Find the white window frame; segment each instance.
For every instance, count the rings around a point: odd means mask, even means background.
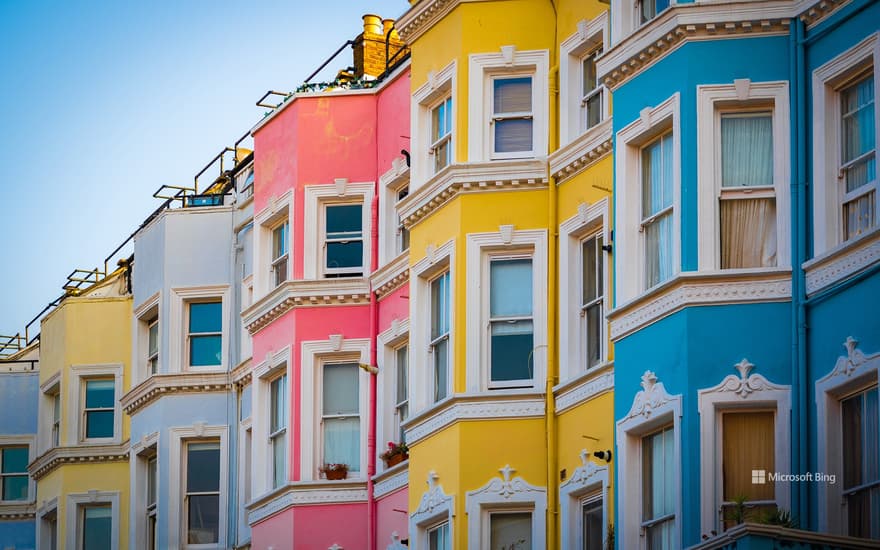
[[[610,309],[610,267],[611,259],[604,250],[600,253],[606,254],[603,263],[603,315],[601,321],[600,363],[591,369],[587,368],[587,347],[584,337],[585,318],[581,315],[582,279],[580,270],[582,261],[582,244],[585,239],[601,234],[606,245],[611,244],[609,223],[610,217],[610,202],[608,198],[603,198],[592,204],[580,203],[576,214],[562,222],[559,227],[560,242],[559,251],[559,312],[568,322],[562,324],[559,331],[561,356],[560,375],[562,381],[572,379],[589,371],[597,370],[608,363],[608,325],[604,317]]]
[[[534,144],[535,140],[534,131],[534,100],[529,110],[521,111],[497,111],[495,105],[495,84],[507,80],[529,78],[532,95],[535,91],[534,75],[529,71],[505,71],[496,73],[489,73],[488,99],[489,105],[489,143],[490,159],[509,159],[530,158],[534,157]],[[495,150],[497,122],[508,120],[528,120],[532,125],[532,146],[530,150],[503,152]]]
[[[673,484],[675,495],[675,523],[673,547],[681,547],[682,515],[681,431],[682,395],[670,395],[652,372],[646,371],[642,378],[642,390],[635,395],[629,414],[616,422],[618,449],[618,485],[617,502],[619,519],[616,534],[620,548],[645,548],[646,543],[642,531],[642,438],[665,426],[672,425],[673,433],[673,449],[675,469]]]
[[[719,511],[723,504],[723,422],[722,415],[726,412],[756,412],[772,410],[774,414],[774,467],[776,472],[786,474],[790,472],[790,457],[791,447],[790,438],[791,386],[774,384],[760,374],[751,373],[754,366],[744,359],[734,367],[740,376],[728,375],[717,386],[698,390],[698,406],[700,422],[701,533],[708,533],[714,531],[720,533],[724,530]],[[775,481],[775,505],[781,509],[790,510],[790,483],[786,481]]]
[[[815,398],[817,409],[817,471],[824,473],[835,474],[837,482],[833,484],[827,483],[817,483],[818,497],[818,531],[846,536],[847,530],[847,519],[843,494],[843,462],[840,450],[844,449],[841,426],[842,418],[841,400],[857,392],[865,390],[877,384],[880,379],[880,351],[872,353],[865,353],[858,348],[859,341],[850,336],[844,344],[848,354],[838,358],[832,370],[815,382]]]
[[[527,387],[531,390],[543,391],[546,371],[547,315],[546,299],[547,293],[547,230],[514,230],[512,226],[501,226],[498,232],[468,234],[466,244],[468,278],[466,286],[466,302],[469,308],[479,308],[478,312],[470,310],[468,316],[481,321],[467,324],[466,341],[466,387],[468,392],[484,392],[491,388],[501,392],[507,383],[491,382],[490,363],[491,343],[488,329],[489,315],[489,261],[495,257],[532,257],[533,304],[532,309],[533,335],[533,378],[530,384],[525,381],[518,381],[513,385],[517,388]]]
[[[111,505],[111,550],[120,550],[120,491],[90,491],[86,493],[68,494],[66,504],[66,525],[65,548],[80,550],[82,545],[83,508],[94,505]]]
[[[287,281],[294,278],[293,268],[295,267],[290,259],[293,258],[295,231],[293,215],[295,199],[293,190],[290,190],[278,197],[270,197],[266,206],[254,216],[253,270],[252,277],[254,300],[258,300],[276,288],[272,266],[275,259],[273,251],[273,230],[285,222],[289,223],[288,264]]]
[[[371,203],[374,190],[374,182],[350,183],[346,178],[337,178],[333,184],[305,185],[305,200],[304,227],[311,228],[306,233],[303,244],[304,252],[304,278],[309,280],[322,279],[326,277],[325,260],[325,210],[328,205],[362,204],[362,239],[363,245],[362,276],[367,276],[370,268],[370,254],[371,240],[369,236],[372,229],[370,221]]]
[[[40,401],[38,409],[39,421],[37,439],[37,455],[41,455],[47,451],[55,448],[53,431],[54,425],[54,403],[57,395],[61,408],[59,412],[58,437],[59,447],[66,442],[67,434],[64,430],[64,416],[69,412],[65,409],[67,400],[61,394],[61,373],[60,370],[40,385]]]
[[[470,54],[469,60],[468,119],[470,121],[468,135],[468,161],[475,162],[506,158],[528,158],[545,157],[548,153],[549,94],[549,50],[528,50],[518,51],[514,45],[502,46],[499,53]],[[494,132],[490,123],[493,117],[492,103],[493,93],[493,79],[500,77],[515,77],[529,75],[532,79],[532,128],[533,142],[531,151],[510,153],[495,153],[493,138]]]
[[[698,270],[706,272],[721,271],[720,222],[719,198],[722,193],[759,198],[772,195],[775,200],[777,244],[776,269],[790,269],[790,138],[789,87],[787,81],[752,82],[748,79],[737,79],[732,84],[697,85],[697,126],[698,192]],[[773,143],[773,190],[769,195],[764,188],[741,190],[737,189],[723,190],[721,184],[721,116],[727,113],[771,112]],[[757,267],[744,269],[767,270],[775,267]]]
[[[331,335],[330,339],[321,341],[305,341],[301,343],[300,426],[300,440],[305,441],[315,441],[316,445],[302,445],[300,451],[300,480],[320,480],[319,468],[323,465],[323,443],[321,436],[323,364],[328,363],[353,362],[361,364],[369,364],[370,338],[347,339],[339,335]],[[349,479],[365,479],[367,470],[367,423],[369,412],[369,372],[360,368],[358,372],[359,394],[360,441],[360,471],[349,470]]]
[[[229,370],[229,355],[231,307],[231,287],[227,285],[207,285],[198,287],[171,288],[170,313],[168,325],[169,343],[169,357],[177,357],[177,362],[172,360],[167,362],[170,372],[220,372]],[[221,364],[213,366],[190,367],[188,336],[189,304],[195,302],[216,301],[221,300],[222,323],[221,328]]]
[[[129,509],[130,519],[129,524],[130,548],[149,548],[147,544],[148,540],[146,519],[148,515],[147,502],[148,478],[148,461],[155,458],[157,462],[157,494],[159,491],[163,472],[162,465],[159,459],[159,432],[154,432],[132,443],[130,453],[131,505]],[[157,521],[159,516],[160,503],[157,498],[156,509]],[[162,548],[156,539],[157,548]],[[162,509],[162,516],[167,512]]]
[[[36,539],[35,537],[36,548],[43,550],[58,550],[60,539],[58,504],[58,497],[56,496],[46,501],[36,510]],[[46,517],[50,515],[54,515],[55,532],[52,533]],[[52,540],[54,538],[56,543],[54,549],[52,546]]]
[[[228,427],[224,425],[220,426],[209,426],[202,423],[187,427],[174,427],[169,430],[169,465],[180,465],[168,468],[168,478],[169,490],[168,509],[169,517],[182,518],[176,528],[171,524],[167,530],[167,542],[169,548],[192,548],[202,550],[220,550],[227,547],[228,499],[228,463]],[[218,544],[186,544],[186,517],[184,507],[184,498],[186,493],[185,482],[186,484],[184,462],[187,444],[201,440],[219,440],[220,444],[220,469],[219,528]]]
[[[411,169],[412,173],[410,193],[412,193],[435,175],[433,159],[431,152],[432,109],[446,98],[452,98],[452,124],[450,140],[450,165],[455,164],[456,159],[457,129],[457,70],[456,61],[453,61],[438,71],[429,71],[426,82],[413,92],[411,104],[411,152],[413,156]]]
[[[157,321],[159,326],[158,339],[158,354],[157,373],[163,373],[162,369],[165,352],[163,348],[163,329],[167,328],[162,313],[162,294],[160,290],[145,300],[133,310],[133,316],[135,320],[132,338],[132,362],[133,368],[132,377],[134,386],[150,377],[149,368],[149,327],[152,320]]]
[[[273,475],[273,456],[271,440],[271,383],[281,376],[287,375],[287,447],[285,454],[288,479],[290,475],[291,419],[292,354],[290,345],[276,352],[268,353],[265,359],[253,367],[252,374],[251,414],[250,421],[252,443],[251,466],[251,494],[256,497],[275,490]]]
[[[880,109],[876,98],[880,83],[880,32],[875,32],[844,52],[813,71],[812,83],[813,147],[813,205],[814,257],[844,246],[862,237],[844,242],[842,211],[842,182],[839,178],[839,169],[841,142],[839,89],[853,76],[870,66],[873,71],[875,98],[875,137],[880,139]],[[875,213],[879,225],[867,233],[874,233],[880,226],[880,189],[875,189]],[[880,148],[875,148],[875,159],[880,161]]]
[[[583,521],[582,506],[587,499],[602,498],[603,520],[602,539],[604,544],[608,537],[607,529],[609,521],[608,509],[609,487],[609,470],[607,466],[599,466],[591,460],[586,450],[582,450],[581,455],[582,466],[578,467],[567,480],[562,483],[559,488],[561,533],[561,548],[583,548]]]
[[[431,121],[429,137],[430,144],[428,149],[428,153],[432,160],[431,165],[433,173],[438,173],[453,163],[452,136],[452,117],[455,113],[454,108],[454,99],[450,93],[433,102],[429,108],[431,115]],[[446,103],[450,105],[448,111],[450,118],[450,127],[447,133],[435,140],[433,138],[434,131],[433,112]],[[438,170],[436,166],[436,157],[438,149],[444,145],[446,143],[449,157],[446,163]]]
[[[584,107],[582,103],[582,63],[585,56],[599,49],[603,50],[607,49],[604,38],[608,36],[609,17],[608,11],[604,11],[592,20],[582,20],[577,23],[577,31],[562,42],[560,46],[562,65],[559,72],[560,86],[560,103],[559,132],[561,145],[566,145],[597,126],[587,129],[583,121]],[[601,82],[597,82],[597,88],[602,90],[603,97],[601,111],[601,121],[610,117],[610,93]]]
[[[392,167],[379,178],[380,199],[379,220],[379,265],[383,266],[390,263],[403,253],[403,251],[398,252],[400,241],[400,232],[404,222],[398,213],[397,205],[403,199],[398,199],[399,194],[404,188],[412,192],[410,179],[411,171],[402,157],[397,157],[392,162]]]
[[[387,329],[380,333],[377,338],[380,352],[379,357],[379,373],[377,379],[377,393],[382,399],[381,403],[390,405],[382,406],[377,415],[377,434],[380,434],[377,445],[377,462],[382,468],[382,461],[378,459],[378,455],[386,451],[382,443],[390,441],[399,442],[400,424],[397,414],[396,402],[397,390],[397,351],[403,346],[408,346],[408,360],[414,355],[409,340],[409,319],[401,320],[395,319]],[[408,373],[411,377],[412,369],[410,363]],[[408,400],[410,419],[412,410]],[[408,398],[410,389],[408,384],[407,391]]]
[[[272,284],[276,287],[290,279],[290,227],[289,218],[281,221],[271,228],[273,243],[271,256],[273,256],[270,269],[272,273]],[[275,232],[286,228],[286,250],[281,256],[275,257],[274,242]],[[279,280],[278,275],[279,269],[283,264],[285,275],[284,279]]]
[[[615,258],[634,258],[633,265],[628,269],[615,271],[616,302],[619,306],[635,299],[651,289],[646,288],[645,277],[646,260],[645,251],[645,234],[642,228],[642,184],[641,159],[643,147],[671,131],[673,151],[673,223],[672,256],[673,269],[670,278],[656,286],[661,286],[676,278],[681,270],[681,180],[680,93],[676,93],[655,107],[647,107],[640,112],[640,117],[616,133],[617,152],[615,156],[616,181],[615,214]]]
[[[28,465],[36,458],[36,440],[35,436],[4,435],[0,435],[0,449],[8,447],[26,447],[28,452]],[[20,505],[35,502],[36,498],[36,486],[35,481],[30,475],[27,470],[23,473],[27,475],[27,486],[28,492],[26,500],[2,500],[2,494],[0,494],[0,504],[7,504]]]
[[[272,458],[269,465],[271,469],[273,478],[273,488],[278,488],[286,484],[286,481],[289,476],[289,452],[290,440],[288,432],[290,422],[289,405],[290,398],[289,379],[287,377],[286,368],[282,368],[283,372],[276,374],[272,379],[268,381],[270,392],[269,406],[270,428],[269,438],[270,452]],[[272,390],[272,386],[283,379],[284,380],[281,406],[283,410],[282,414],[286,416],[283,426],[273,432],[271,425],[271,419],[274,415],[272,410],[274,393]],[[283,438],[285,445],[282,461],[282,478],[280,482],[274,479],[275,474],[274,469],[279,466],[275,463],[274,445],[277,438]]]
[[[442,485],[438,483],[439,477],[435,471],[430,470],[427,477],[428,490],[423,493],[418,506],[411,514],[409,518],[409,532],[414,540],[411,540],[412,548],[417,549],[428,549],[428,532],[446,522],[449,526],[449,537],[454,549],[455,546],[455,527],[454,523],[455,511],[455,502],[454,495],[447,495],[444,491]]]
[[[433,407],[446,400],[434,403],[433,362],[430,337],[431,329],[431,282],[446,271],[450,272],[449,348],[451,352],[448,377],[447,400],[453,396],[455,387],[454,354],[456,339],[456,287],[455,240],[450,240],[439,246],[430,244],[426,249],[425,255],[410,268],[410,362],[411,367],[409,384],[410,412],[411,418],[427,408]],[[414,367],[424,364],[424,368]]]
[[[498,470],[503,475],[490,479],[483,487],[466,493],[465,508],[468,519],[468,548],[489,548],[490,515],[494,512],[530,512],[532,516],[532,550],[544,550],[546,546],[546,522],[547,494],[546,488],[532,485],[519,476],[511,478],[511,474],[516,471],[508,465]]]
[[[78,445],[109,445],[122,443],[122,410],[120,399],[124,393],[123,382],[123,372],[124,366],[120,364],[100,364],[96,365],[74,365],[70,366],[72,377],[69,379],[72,383],[66,396],[66,400],[62,398],[63,415],[68,418],[66,434],[66,442],[74,442]],[[107,438],[85,438],[85,380],[96,378],[112,379],[114,383],[114,424],[113,437]]]

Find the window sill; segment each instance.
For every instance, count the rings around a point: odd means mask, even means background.
[[[834,248],[802,264],[802,267],[806,273],[806,291],[809,296],[826,289],[844,280],[877,263],[880,258],[880,225],[863,235],[840,244]]]

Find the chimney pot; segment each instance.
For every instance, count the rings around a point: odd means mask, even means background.
[[[378,35],[382,35],[382,20],[380,16],[372,14],[367,14],[363,16],[363,26],[365,35],[369,34]]]
[[[387,36],[389,31],[391,31],[394,25],[395,21],[394,19],[382,19],[383,31],[383,35]],[[397,34],[396,29],[392,35],[392,36],[397,38]]]

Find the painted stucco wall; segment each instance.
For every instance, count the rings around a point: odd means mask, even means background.
[[[377,549],[383,549],[392,543],[392,535],[396,533],[401,540],[406,539],[408,531],[408,516],[406,512],[408,508],[408,488],[405,487],[377,499],[376,508],[378,529],[377,530]]]
[[[38,371],[24,373],[20,372],[0,372],[0,424],[0,435],[15,435],[26,434],[35,435],[37,431],[37,415],[39,399],[39,376]],[[4,365],[0,365],[1,370]]]
[[[36,547],[36,535],[35,520],[10,521],[0,521],[0,547],[4,550],[34,550]]]

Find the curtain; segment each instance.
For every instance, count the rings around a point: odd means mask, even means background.
[[[721,120],[722,168],[722,187],[773,186],[773,159],[772,120],[769,114],[723,116]]]
[[[346,464],[353,471],[358,471],[360,464],[360,436],[359,397],[357,363],[346,363],[342,364],[324,364],[323,393],[324,435],[324,463]]]
[[[360,421],[359,417],[346,417],[344,418],[325,418],[324,423],[324,464],[346,464],[351,471],[360,471],[360,437],[359,433]]]
[[[775,198],[759,198],[757,199],[722,199],[720,206],[721,230],[721,268],[771,267],[776,265],[777,244]]]
[[[490,550],[532,550],[532,515],[529,511],[523,513],[496,513],[490,515]]]
[[[646,286],[649,288],[671,277],[673,271],[672,252],[673,239],[671,210],[660,216],[656,215],[673,205],[673,165],[672,134],[667,134],[644,149],[642,155],[642,210],[643,220],[656,216],[652,221],[644,225],[646,244]]]
[[[771,410],[761,412],[734,412],[724,413],[722,417],[722,458],[723,500],[729,502],[744,495],[749,501],[760,500],[775,500],[774,484],[768,480],[766,484],[752,484],[752,470],[775,471],[775,415]]]
[[[845,232],[844,239],[848,240],[861,234],[875,225],[876,214],[875,209],[875,192],[871,191],[858,197],[855,199],[844,203],[844,224]]]
[[[674,458],[674,433],[672,427],[668,427],[659,432],[643,438],[642,445],[643,493],[642,491],[643,507],[642,520],[647,521],[675,513],[675,494],[673,481],[675,469]],[[647,548],[652,549],[673,549],[674,517],[653,525],[646,530]]]
[[[849,87],[841,92],[842,133],[842,162],[845,164],[861,156],[875,148],[874,101],[874,87],[873,74],[869,77]],[[846,187],[847,193],[875,178],[875,160],[872,158],[847,170],[846,179]]]

